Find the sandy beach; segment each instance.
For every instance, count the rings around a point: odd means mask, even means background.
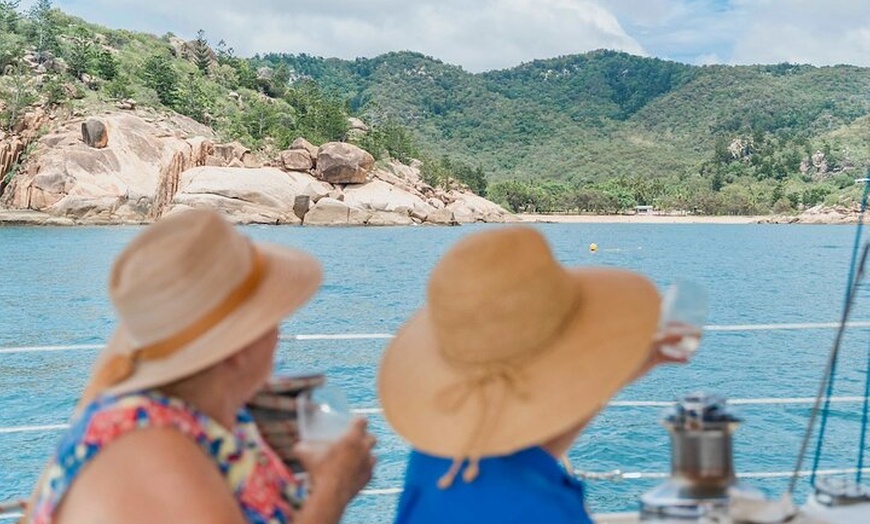
[[[754,224],[768,217],[756,216],[706,216],[684,215],[585,215],[543,214],[518,214],[517,216],[522,222],[537,223],[626,223],[649,224]]]

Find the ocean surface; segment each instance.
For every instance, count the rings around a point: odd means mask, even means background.
[[[697,281],[707,286],[712,300],[710,325],[835,322],[840,317],[855,228],[844,226],[748,225],[543,224],[537,226],[546,236],[563,264],[612,266],[641,271],[662,288],[677,277]],[[284,334],[392,333],[423,303],[427,276],[441,254],[461,236],[496,225],[449,227],[323,229],[268,226],[243,228],[254,239],[302,248],[316,255],[325,265],[325,283],[316,298],[282,327]],[[27,346],[100,344],[113,329],[114,319],[105,290],[110,261],[137,232],[138,227],[46,228],[0,227],[0,349]],[[708,332],[695,359],[689,365],[662,367],[622,392],[616,400],[670,401],[689,392],[704,390],[734,399],[814,396],[835,331],[818,329],[802,331]],[[26,496],[60,434],[56,431],[7,431],[13,427],[65,424],[95,356],[92,349],[43,353],[0,354],[0,500]],[[577,441],[569,456],[575,467],[586,471],[665,472],[669,471],[669,437],[660,422],[664,407],[613,406],[604,411]],[[347,391],[355,408],[377,408],[374,377],[385,340],[315,341],[282,341],[276,364],[277,374],[320,369]],[[807,404],[733,406],[744,422],[735,434],[735,463],[739,472],[771,472],[792,470],[811,407]],[[861,403],[834,404],[820,467],[849,469],[857,463]],[[662,481],[654,479],[588,480],[588,505],[595,512],[633,510],[640,494]],[[378,466],[370,489],[400,488],[407,448],[376,413],[369,419],[378,439]],[[835,395],[862,395],[867,368],[868,330],[855,329],[847,333]],[[389,523],[398,495],[360,495],[344,517],[346,523]],[[787,478],[746,480],[775,496],[785,489]],[[862,290],[852,318],[870,321],[870,296]],[[806,495],[808,480],[802,479],[799,497]],[[593,242],[600,247],[596,254],[587,248]]]

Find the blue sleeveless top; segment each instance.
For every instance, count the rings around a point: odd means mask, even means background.
[[[487,458],[480,461],[478,478],[469,483],[464,482],[460,471],[450,488],[440,490],[437,485],[438,480],[450,467],[453,460],[428,455],[418,451],[412,451],[406,472],[405,487],[400,500],[396,520],[396,524],[476,524],[485,522],[516,523],[545,522],[549,524],[593,524],[585,508],[583,484],[578,478],[568,473],[554,457],[540,447],[532,447],[507,456]]]

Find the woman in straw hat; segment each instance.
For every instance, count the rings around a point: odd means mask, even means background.
[[[565,269],[554,259],[544,238],[531,227],[511,227],[470,235],[452,248],[434,268],[428,285],[428,303],[406,323],[384,353],[378,380],[379,394],[387,420],[413,447],[396,521],[401,524],[507,522],[588,523],[581,482],[565,470],[559,462],[586,423],[623,386],[662,360],[653,341],[659,314],[659,296],[649,280],[628,271],[613,269]]]
[[[99,359],[78,411],[38,485],[28,518],[34,523],[124,523],[187,522],[232,523],[338,522],[346,505],[369,480],[374,463],[371,451],[374,439],[359,419],[325,457],[301,456],[315,486],[301,509],[296,508],[297,481],[262,439],[243,406],[270,376],[280,320],[302,306],[316,291],[322,278],[319,262],[301,251],[251,242],[217,214],[209,211],[186,211],[161,220],[137,237],[115,261],[108,288],[121,322]]]

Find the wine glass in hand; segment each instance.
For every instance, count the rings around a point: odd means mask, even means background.
[[[349,427],[352,419],[351,410],[344,392],[337,387],[327,383],[300,395],[297,400],[299,438],[305,445],[320,452],[325,453],[328,448],[345,434]]]
[[[659,345],[660,352],[666,357],[684,361],[689,359],[699,347],[701,334],[708,315],[709,303],[707,292],[704,287],[694,282],[686,281],[677,281],[667,288],[662,299],[660,323],[657,338],[668,341]]]

